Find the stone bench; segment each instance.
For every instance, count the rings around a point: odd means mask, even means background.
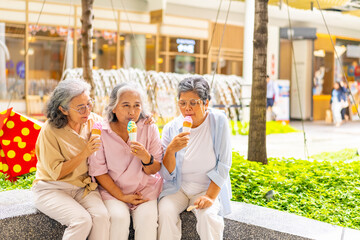
[[[322,239],[327,240],[356,240],[360,239],[360,231],[333,225],[313,220],[288,213],[244,203],[232,202],[232,214],[225,216],[225,222],[224,239],[229,240],[237,239],[252,240],[273,240],[277,239],[286,240]],[[0,192],[0,240],[19,239],[36,240],[61,239],[64,231],[66,227],[36,210],[33,203],[31,190],[11,190],[13,191]],[[196,220],[194,214],[187,212],[181,213],[183,234],[182,239],[194,240],[199,239],[195,229]],[[133,231],[131,231],[129,239],[133,239]]]

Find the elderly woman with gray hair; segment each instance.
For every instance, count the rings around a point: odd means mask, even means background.
[[[157,199],[162,187],[162,180],[160,176],[157,172],[160,170],[162,154],[163,154],[158,127],[154,124],[145,124],[145,103],[144,96],[139,86],[130,82],[115,86],[111,93],[109,103],[105,110],[105,116],[106,120],[97,128],[101,129],[101,148],[89,158],[89,174],[95,177],[97,181],[100,185],[99,190],[110,215],[110,239],[128,239],[130,222],[130,216],[132,216],[135,233],[135,239],[145,240],[150,239],[155,240],[157,236],[157,222],[158,218],[157,205]],[[136,121],[137,129],[137,137],[136,141],[130,141],[127,129],[129,121]]]
[[[93,105],[93,100],[89,97],[90,85],[80,80],[69,79],[60,82],[52,93],[46,110],[48,119],[43,126],[39,134],[36,145],[36,154],[38,159],[36,177],[34,181],[32,190],[34,194],[36,207],[43,213],[67,226],[62,239],[108,239],[110,225],[108,212],[97,189],[97,183],[92,183],[88,173],[87,158],[100,148],[100,140],[90,136],[90,131],[94,122],[101,120],[101,117],[91,112]]]
[[[196,229],[202,240],[222,239],[224,226],[223,215],[230,213],[231,188],[229,175],[232,159],[232,151],[230,141],[230,132],[226,115],[221,111],[208,108],[210,99],[210,88],[206,80],[201,77],[189,77],[181,81],[178,86],[178,105],[182,114],[166,125],[163,130],[162,141],[165,152],[160,173],[164,180],[163,190],[159,198],[159,221],[158,240],[181,239],[181,222],[179,214],[186,209],[193,212],[197,219]],[[184,117],[193,119],[190,132],[183,131]]]

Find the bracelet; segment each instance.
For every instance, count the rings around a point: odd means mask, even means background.
[[[145,163],[141,160],[142,165],[144,166],[148,166],[153,164],[154,160],[154,159],[153,155],[149,155],[152,156],[150,158],[150,162],[149,163]]]

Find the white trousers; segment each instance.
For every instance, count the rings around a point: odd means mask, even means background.
[[[341,115],[341,108],[342,110],[341,102],[339,102],[337,98],[335,98],[332,103],[331,106],[332,113],[333,115],[333,119],[334,123],[341,123],[342,120]]]
[[[88,239],[90,240],[109,239],[109,234],[110,222],[109,215],[98,191],[99,190],[92,191],[83,198],[84,189],[65,182],[57,181],[48,182],[40,181],[34,185],[32,189],[35,200],[36,207],[42,212],[50,217],[67,226],[64,233],[63,238],[65,240],[75,240],[73,239],[82,240]]]
[[[133,225],[135,232],[135,240],[156,240],[158,223],[157,222],[158,218],[157,213],[157,200],[148,201],[141,204],[134,210],[129,209],[127,204],[119,200],[105,200],[104,203],[107,208],[110,215],[110,220],[111,224],[110,229],[110,240],[128,240],[130,221],[130,214],[133,220]]]
[[[159,219],[158,240],[168,240],[172,239],[181,240],[181,224],[180,213],[184,211],[188,206],[192,205],[199,196],[205,195],[205,192],[195,195],[187,196],[181,189],[177,193],[163,197],[160,201],[158,206],[159,210]],[[223,238],[224,222],[223,217],[218,215],[220,208],[220,203],[218,197],[211,207],[203,209],[193,209],[192,211],[196,217],[197,221],[196,228],[197,232],[202,240],[219,240]]]

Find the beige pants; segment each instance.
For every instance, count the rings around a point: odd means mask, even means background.
[[[130,215],[132,216],[133,222],[133,226],[135,230],[135,240],[156,240],[158,223],[157,222],[157,200],[149,201],[141,204],[134,210],[130,210],[127,204],[119,200],[105,200],[104,203],[107,208],[110,215],[111,220],[110,235],[110,240],[128,240],[130,221]]]
[[[98,191],[99,190],[92,191],[83,198],[84,189],[65,182],[57,181],[48,182],[40,181],[33,186],[32,190],[34,194],[35,202],[36,207],[43,213],[56,220],[67,227],[64,233],[63,239],[79,240],[86,239],[107,240],[109,237],[109,232],[110,224],[109,215]]]
[[[161,240],[181,239],[181,224],[180,213],[184,211],[189,206],[193,204],[197,198],[205,194],[205,192],[195,195],[187,196],[181,189],[177,193],[163,197],[158,204],[159,212],[159,220],[158,239]],[[219,240],[223,238],[224,222],[223,217],[218,215],[220,208],[220,201],[217,199],[211,207],[203,209],[193,209],[192,211],[196,217],[197,221],[196,228],[197,232],[202,240]]]

